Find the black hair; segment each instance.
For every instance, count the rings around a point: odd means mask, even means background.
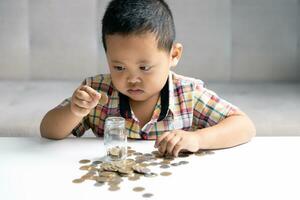
[[[169,52],[171,50],[173,43],[175,39],[175,27],[173,18],[172,13],[167,3],[162,0],[112,0],[108,5],[102,20],[102,40],[103,46],[106,52],[107,48],[105,38],[107,35],[120,34],[125,36],[131,34],[141,34],[149,32],[156,34],[156,38],[158,42],[158,48],[165,50]]]

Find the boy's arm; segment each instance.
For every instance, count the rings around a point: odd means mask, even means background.
[[[70,135],[71,131],[79,124],[82,119],[82,117],[77,116],[72,113],[70,108],[70,104],[67,104],[67,105],[50,110],[44,117],[41,123],[40,128],[41,136],[46,138],[53,139],[62,139]]]
[[[181,150],[186,150],[194,152],[198,151],[200,149],[215,149],[226,148],[238,145],[244,143],[248,142],[251,138],[255,136],[256,132],[254,125],[247,115],[240,111],[238,111],[232,115],[224,119],[217,124],[213,126],[197,130],[193,132],[189,132],[181,130],[175,130],[171,132],[167,132],[157,139],[155,146],[161,154],[169,153],[168,154],[177,156]]]
[[[82,85],[76,89],[71,98],[71,102],[64,106],[55,108],[51,110],[46,114],[41,123],[40,128],[41,136],[51,139],[62,139],[68,136],[71,132],[79,123],[98,103],[102,95],[92,88],[86,85]]]
[[[255,126],[245,113],[241,112],[242,111],[237,111],[236,113],[224,119],[217,124],[216,125],[195,131],[197,138],[199,148],[204,149],[214,149],[225,148],[235,146],[244,143],[248,142],[251,138],[255,136],[256,132]]]

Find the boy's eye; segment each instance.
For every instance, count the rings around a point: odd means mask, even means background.
[[[151,68],[151,66],[141,66],[140,69],[144,71],[149,71]]]
[[[121,66],[114,66],[113,68],[118,71],[123,71],[125,68]]]

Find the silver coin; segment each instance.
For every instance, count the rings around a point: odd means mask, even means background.
[[[154,177],[158,176],[158,174],[153,172],[151,172],[143,175],[146,177]]]
[[[96,182],[94,185],[94,186],[99,187],[104,185],[104,182]]]
[[[151,193],[144,193],[142,196],[142,197],[147,198],[149,198],[153,196],[153,194]]]
[[[165,164],[164,164],[160,166],[160,168],[165,169],[170,168],[170,166]]]
[[[187,161],[180,161],[179,163],[180,165],[184,165],[190,163]]]
[[[177,163],[171,163],[171,166],[179,166],[181,164]]]

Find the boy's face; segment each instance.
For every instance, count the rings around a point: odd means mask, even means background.
[[[158,49],[155,34],[151,33],[146,33],[144,34],[133,34],[125,36],[117,34],[106,36],[106,40],[107,50],[106,54],[112,79],[113,83],[117,90],[127,96],[134,101],[146,101],[154,97],[157,97],[167,80],[169,72],[171,66],[175,66],[180,58],[182,47],[178,48],[173,47],[170,53],[164,50]]]

